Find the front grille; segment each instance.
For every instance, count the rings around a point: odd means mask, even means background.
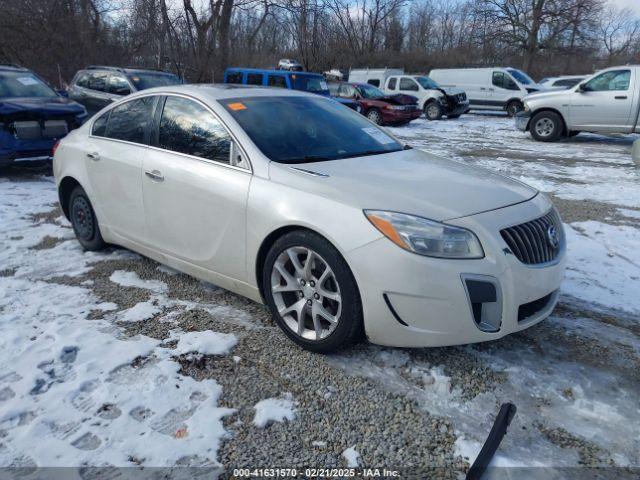
[[[555,210],[551,210],[549,213],[537,219],[501,230],[501,234],[512,253],[522,262],[529,265],[547,263],[553,261],[557,256],[562,248],[564,241],[564,235],[562,225],[559,217]]]
[[[520,305],[518,312],[518,322],[522,322],[532,317],[547,307],[555,292],[551,292],[551,293],[541,298],[525,304]]]

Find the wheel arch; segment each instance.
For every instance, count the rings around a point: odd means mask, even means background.
[[[268,234],[263,240],[257,252],[254,268],[254,272],[258,287],[263,303],[267,303],[264,295],[263,272],[264,265],[268,253],[271,248],[278,239],[287,234],[294,231],[304,231],[312,233],[321,237],[334,247],[343,258],[355,282],[359,294],[360,294],[357,279],[347,261],[343,251],[329,238],[313,228],[299,224],[292,224],[279,227]]]
[[[511,97],[513,98],[509,98],[508,100],[504,102],[503,109],[506,111],[508,107],[508,105],[512,103],[513,102],[517,102],[523,105],[524,105],[522,98],[516,97]]]
[[[58,186],[58,192],[59,202],[61,206],[63,213],[68,220],[70,220],[69,209],[69,201],[72,193],[74,189],[78,186],[82,186],[78,180],[71,176],[65,176],[60,182]]]
[[[564,132],[568,131],[567,130],[567,123],[565,119],[563,114],[557,109],[550,107],[542,107],[531,111],[530,117],[526,127],[527,131],[530,129],[531,123],[534,117],[540,113],[547,112],[552,112],[560,116]]]

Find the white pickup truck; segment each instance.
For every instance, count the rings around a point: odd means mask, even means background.
[[[548,142],[557,140],[562,137],[573,136],[581,132],[616,133],[640,133],[639,119],[640,107],[640,66],[620,66],[602,70],[587,78],[576,86],[566,90],[548,91],[531,94],[523,98],[524,110],[516,115],[516,127],[523,131],[529,131],[535,140]]]
[[[426,75],[406,75],[402,69],[370,69],[352,69],[349,74],[349,81],[356,83],[367,83],[377,87],[385,93],[390,95],[397,94],[404,94],[416,97],[419,108],[424,111],[426,118],[430,120],[438,120],[445,116],[449,118],[456,118],[469,110],[469,102],[465,92],[458,88],[450,88],[444,89]]]

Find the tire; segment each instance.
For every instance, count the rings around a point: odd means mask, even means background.
[[[90,201],[83,188],[77,185],[71,193],[69,203],[69,215],[75,235],[84,250],[91,251],[97,251],[103,249],[106,245],[100,232],[98,221]]]
[[[552,111],[543,111],[533,116],[530,122],[529,130],[533,138],[538,141],[551,142],[558,140],[562,136],[564,129],[564,123],[562,117],[558,114]]]
[[[262,272],[263,294],[274,320],[289,338],[304,349],[318,353],[329,353],[352,344],[362,337],[363,329],[363,318],[361,300],[355,280],[346,262],[334,246],[324,238],[310,231],[297,230],[286,234],[278,239],[267,253]],[[311,254],[313,262],[307,270],[307,263]],[[329,315],[335,322],[330,321],[324,314]],[[293,266],[296,258],[297,266]]]
[[[425,105],[424,110],[425,116],[428,120],[433,121],[440,120],[444,114],[442,107],[439,102],[435,101],[431,101]]]
[[[506,111],[509,117],[513,117],[524,108],[522,102],[515,100],[510,102],[509,102],[506,107]]]
[[[382,125],[382,116],[380,112],[376,109],[371,109],[366,113],[366,117],[371,121],[378,125]]]

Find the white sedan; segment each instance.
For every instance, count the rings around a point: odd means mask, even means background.
[[[565,265],[565,241],[560,218],[548,198],[527,185],[490,172],[410,148],[362,116],[336,102],[315,95],[282,89],[194,85],[154,89],[131,95],[105,109],[59,143],[55,152],[54,167],[61,205],[84,249],[97,251],[108,243],[121,245],[184,272],[268,305],[284,334],[306,349],[325,353],[354,342],[364,334],[375,344],[412,347],[452,345],[492,340],[528,327],[549,316],[556,303]]]

